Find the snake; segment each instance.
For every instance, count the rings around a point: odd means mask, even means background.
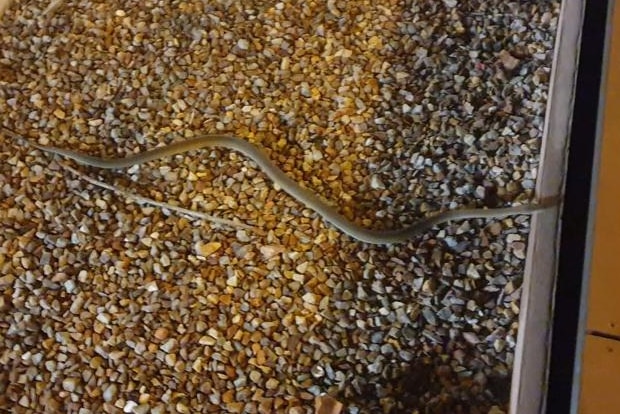
[[[327,222],[352,238],[369,244],[386,245],[404,243],[440,224],[451,221],[475,218],[490,218],[497,219],[515,215],[530,215],[553,207],[557,203],[555,199],[514,206],[494,208],[466,208],[447,210],[420,219],[412,225],[398,229],[370,229],[361,226],[343,216],[338,210],[324,201],[315,193],[303,187],[278,168],[260,147],[244,139],[233,135],[207,134],[161,146],[125,157],[115,158],[105,158],[93,156],[63,148],[39,144],[28,140],[29,144],[47,153],[59,155],[71,159],[80,164],[103,169],[122,169],[190,151],[213,147],[220,147],[236,151],[248,157],[280,188],[301,203],[315,212]]]

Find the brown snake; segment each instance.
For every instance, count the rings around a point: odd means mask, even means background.
[[[422,218],[411,226],[395,230],[373,230],[362,227],[349,220],[322,200],[313,192],[302,187],[274,165],[267,155],[258,147],[251,143],[235,136],[211,134],[173,143],[123,158],[100,158],[56,147],[41,145],[28,140],[29,144],[45,152],[64,156],[84,165],[107,169],[120,169],[185,152],[210,147],[223,147],[237,151],[252,159],[269,178],[286,192],[303,204],[317,213],[325,220],[352,238],[368,243],[381,245],[406,242],[414,236],[422,233],[436,225],[447,221],[472,218],[499,218],[512,215],[531,214],[553,207],[558,203],[555,198],[540,203],[500,208],[485,209],[481,208],[472,208],[444,211],[429,217]]]

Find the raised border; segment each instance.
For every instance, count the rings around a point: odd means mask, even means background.
[[[552,328],[554,291],[558,264],[560,207],[532,216],[520,309],[519,329],[512,378],[510,412],[514,414],[542,413],[545,408],[547,376],[550,357],[550,341]],[[563,193],[565,172],[576,84],[578,60],[584,9],[584,1],[563,0],[558,24],[543,137],[537,183],[537,193],[540,198],[551,197]]]

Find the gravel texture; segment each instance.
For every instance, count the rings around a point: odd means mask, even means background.
[[[507,410],[530,218],[461,221],[442,225],[402,246],[371,247],[345,237],[270,183],[254,164],[233,151],[211,150],[186,154],[124,171],[109,172],[77,167],[83,173],[142,196],[251,225],[261,231],[228,228],[156,207],[141,205],[76,177],[54,160],[6,135],[0,137],[0,366],[0,408],[13,412],[134,413],[312,413],[316,396],[324,392],[341,402],[346,413],[500,413]],[[439,209],[463,206],[501,206],[533,199],[559,6],[559,1],[276,1],[234,0],[206,1],[32,1],[11,4],[0,21],[0,123],[33,140],[99,155],[123,155],[206,132],[234,133],[264,147],[278,166],[340,208],[342,213],[368,227],[395,229]]]

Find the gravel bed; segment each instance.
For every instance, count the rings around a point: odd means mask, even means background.
[[[499,413],[507,411],[529,224],[529,217],[460,221],[442,225],[402,245],[379,247],[356,242],[324,223],[316,214],[276,188],[251,161],[229,150],[209,150],[185,154],[121,172],[78,167],[81,172],[139,195],[249,224],[261,231],[221,227],[162,209],[138,204],[77,178],[48,156],[0,134],[0,366],[0,408],[16,412],[131,413],[312,413],[316,396],[325,393],[342,402],[346,413]],[[100,155],[124,155],[206,132],[230,132],[264,147],[278,167],[340,208],[341,213],[370,228],[398,228],[438,210],[463,206],[502,206],[533,199],[559,6],[559,1],[288,1],[33,0],[11,4],[0,23],[0,124],[39,142]]]

